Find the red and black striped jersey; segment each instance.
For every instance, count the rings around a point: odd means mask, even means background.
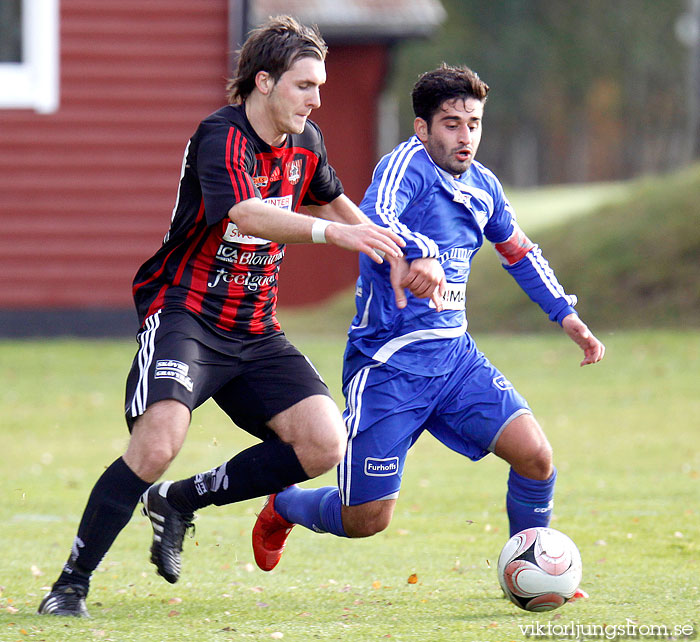
[[[133,294],[140,322],[159,309],[184,308],[194,313],[216,332],[226,334],[249,333],[259,335],[281,330],[275,316],[278,285],[278,274],[285,251],[285,245],[242,234],[228,216],[231,206],[255,196],[286,210],[297,211],[303,205],[324,205],[343,193],[342,185],[328,162],[323,137],[317,125],[308,120],[303,134],[287,136],[284,147],[271,147],[258,136],[246,117],[244,105],[228,106],[220,109],[202,121],[186,147],[178,194],[169,229],[160,249],[139,268],[133,283]]]

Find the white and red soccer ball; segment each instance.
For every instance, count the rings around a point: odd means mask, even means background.
[[[582,576],[582,563],[580,554],[574,542],[566,535],[554,529],[541,527],[524,530],[511,537],[503,548],[499,556],[497,569],[499,582],[506,596],[517,606],[528,611],[549,611],[560,607],[572,597],[578,589]]]

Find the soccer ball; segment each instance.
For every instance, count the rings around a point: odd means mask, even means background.
[[[506,596],[517,606],[528,611],[548,611],[558,608],[574,595],[579,586],[582,576],[582,563],[580,554],[574,542],[562,532],[549,528],[537,527],[524,530],[511,537],[503,548],[499,556],[497,569],[499,582]]]

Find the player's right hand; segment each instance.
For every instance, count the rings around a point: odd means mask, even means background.
[[[326,241],[345,249],[362,252],[378,263],[383,263],[383,257],[392,258],[398,258],[404,256],[401,249],[406,244],[403,238],[389,229],[377,225],[373,223],[363,223],[352,225],[334,222],[327,227],[325,233]]]

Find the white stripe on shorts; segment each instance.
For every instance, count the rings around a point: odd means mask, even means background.
[[[362,407],[362,396],[370,370],[376,366],[372,365],[362,368],[352,379],[348,387],[347,404],[345,422],[348,433],[348,441],[346,453],[339,465],[339,488],[342,504],[347,505],[350,499],[352,460],[352,439],[356,436],[359,429]]]
[[[139,367],[139,377],[132,400],[131,407],[131,414],[132,418],[136,418],[144,413],[147,406],[148,386],[148,372],[152,363],[156,332],[160,324],[160,310],[146,319],[144,323],[145,330],[139,336],[140,347],[137,355]]]

